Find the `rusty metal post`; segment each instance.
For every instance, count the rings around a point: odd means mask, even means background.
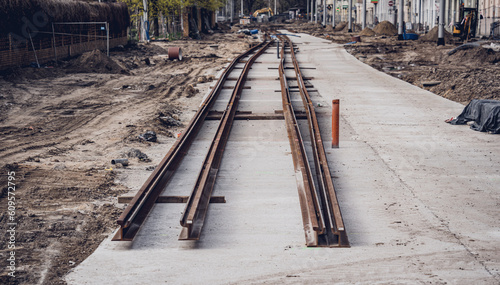
[[[336,100],[332,100],[332,148],[339,148],[339,99],[334,99]]]

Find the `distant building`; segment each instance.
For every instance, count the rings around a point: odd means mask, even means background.
[[[479,35],[490,35],[492,24],[497,23],[495,32],[497,36],[500,36],[500,0],[445,0],[445,26],[447,31],[451,33],[453,30],[453,24],[460,22],[460,6],[463,2],[464,7],[471,8],[478,6],[478,14],[484,18],[479,19],[477,29]],[[400,0],[404,1],[404,20],[408,29],[427,31],[437,26],[438,22],[439,8],[439,0]],[[396,25],[399,0],[366,0],[366,22],[368,26],[373,26],[375,22],[389,21]],[[348,22],[348,0],[335,0],[335,9],[327,9],[327,19],[331,22],[331,17],[334,11],[336,24],[342,21]],[[362,0],[353,0],[353,23],[362,24]],[[334,5],[334,0],[327,0],[327,5]],[[318,9],[322,12],[322,7]]]
[[[494,30],[494,35],[500,38],[500,0],[479,0],[479,14],[483,16],[483,20],[480,20],[479,27],[479,33],[483,35],[490,35],[491,31],[492,24],[496,24],[496,28]]]

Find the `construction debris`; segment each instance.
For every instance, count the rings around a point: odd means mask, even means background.
[[[153,131],[147,131],[143,134],[139,135],[139,139],[140,138],[146,141],[151,142],[156,142],[157,140],[157,136],[155,132]]]

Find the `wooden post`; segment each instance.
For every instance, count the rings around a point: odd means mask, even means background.
[[[332,148],[339,148],[339,99],[334,99],[336,100],[332,100]]]

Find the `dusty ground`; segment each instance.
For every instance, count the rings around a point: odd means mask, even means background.
[[[471,99],[500,99],[500,51],[481,47],[491,45],[492,41],[484,40],[478,48],[458,51],[450,56],[448,52],[462,44],[456,38],[446,37],[447,45],[438,47],[435,41],[427,41],[420,39],[416,41],[398,41],[397,36],[379,35],[372,36],[361,36],[361,42],[345,46],[348,51],[360,60],[379,70],[418,86],[444,97],[466,105]],[[369,34],[357,27],[354,33],[347,33],[347,27],[342,24],[339,31],[334,31],[330,26],[324,29],[320,26],[306,23],[293,26],[295,30],[308,33],[331,40],[337,43],[348,43],[352,41],[351,37],[360,34]],[[431,86],[423,86],[432,83],[437,85]],[[497,40],[494,44],[500,45]]]
[[[132,190],[120,183],[120,175],[125,172],[151,172],[162,156],[148,154],[148,150],[156,147],[164,154],[197,108],[215,73],[233,57],[248,48],[249,38],[238,38],[233,34],[216,34],[200,41],[157,42],[147,45],[132,46],[113,51],[110,59],[98,51],[85,54],[75,59],[42,69],[21,68],[4,71],[0,80],[0,158],[2,198],[7,192],[7,173],[14,170],[16,186],[16,279],[9,278],[3,265],[0,284],[63,284],[61,277],[91,254],[104,238],[116,229],[116,218],[120,215],[123,206],[116,203],[118,195]],[[0,229],[7,239],[7,199],[0,199]],[[170,46],[182,46],[184,61],[168,61],[166,49]],[[148,142],[138,137],[147,131],[155,131],[158,137],[158,142]],[[110,160],[117,158],[128,158],[131,166],[111,165]],[[0,245],[1,260],[5,260],[10,252],[3,241]],[[209,46],[218,44],[218,49]]]

